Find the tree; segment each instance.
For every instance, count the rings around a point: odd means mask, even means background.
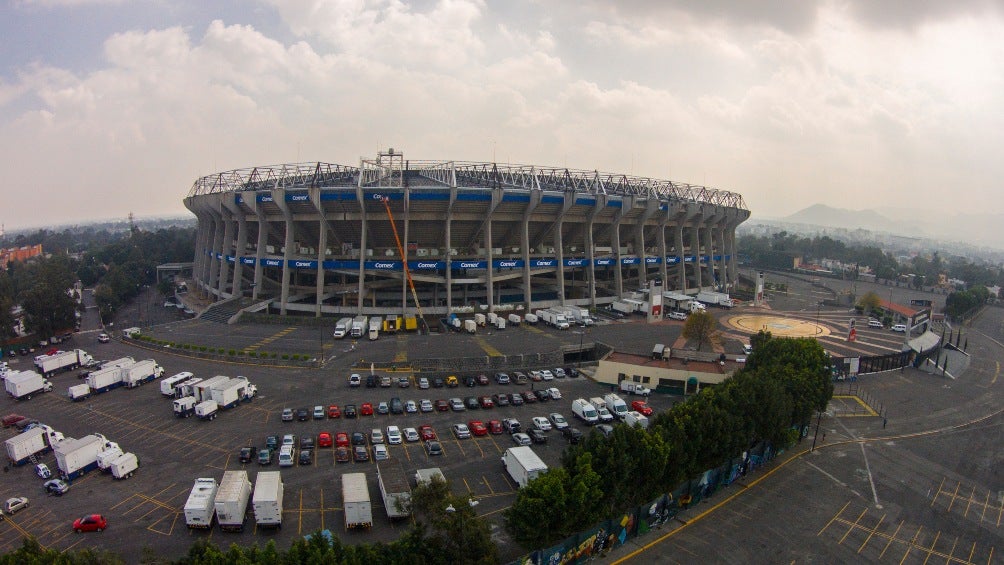
[[[423,528],[420,540],[412,538],[409,544],[413,544],[416,549],[429,552],[429,557],[438,556],[451,563],[462,561],[466,563],[495,563],[497,559],[497,549],[491,537],[490,529],[486,521],[477,515],[469,497],[452,494],[446,482],[435,477],[428,483],[420,485],[412,491],[411,502],[412,511]]]
[[[685,323],[681,334],[688,340],[697,341],[697,350],[700,351],[701,347],[706,343],[712,343],[718,338],[717,321],[713,315],[706,311],[698,311],[690,314]]]
[[[882,301],[880,297],[874,292],[870,291],[865,293],[858,302],[858,305],[864,312],[869,313],[876,311],[880,308]]]

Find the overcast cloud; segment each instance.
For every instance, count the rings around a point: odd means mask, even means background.
[[[755,216],[780,217],[816,203],[852,209],[887,207],[950,209],[967,206],[984,213],[1004,213],[998,186],[1004,172],[1000,151],[1004,117],[1004,15],[991,0],[795,2],[657,1],[588,2],[441,0],[284,0],[197,2],[149,0],[7,0],[0,26],[0,138],[5,186],[0,220],[8,229],[114,217],[183,214],[182,200],[197,177],[229,169],[301,161],[353,164],[391,146],[413,159],[492,160],[624,172],[704,185],[741,193]]]

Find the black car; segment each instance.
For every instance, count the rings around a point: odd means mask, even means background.
[[[426,440],[425,445],[426,451],[429,456],[437,456],[443,454],[442,446],[438,441],[432,440]]]
[[[346,404],[343,410],[343,414],[345,418],[351,418],[353,419],[357,417],[357,410],[355,404]]]
[[[534,390],[534,394],[537,400],[541,402],[546,402],[552,399],[548,390],[544,389],[545,390]]]
[[[465,398],[464,402],[467,409],[472,410],[479,409],[480,405],[477,397],[472,397]]]
[[[393,397],[390,401],[390,412],[394,414],[402,414],[404,411],[403,403],[399,397]]]
[[[564,369],[567,375],[568,376],[573,378],[578,377],[580,373],[579,373],[578,369],[577,369],[573,367],[567,367]]]
[[[508,395],[510,404],[513,406],[520,406],[524,404],[524,399],[522,395],[518,393],[512,393]]]
[[[312,463],[312,451],[309,449],[304,449],[300,451],[298,459],[300,465],[308,465]]]
[[[306,436],[306,435],[300,438],[300,450],[306,450],[313,449],[314,445],[314,440],[312,436]]]
[[[365,462],[369,461],[369,452],[366,447],[361,445],[354,446],[354,457],[355,461],[360,462]]]
[[[279,436],[275,435],[271,435],[266,437],[265,444],[266,448],[271,449],[269,450],[276,451],[278,448],[279,440]]]
[[[579,443],[583,436],[582,432],[576,428],[569,426],[562,429],[561,432],[564,438],[570,443],[574,444]]]
[[[375,375],[369,375],[366,377],[365,386],[368,388],[375,388],[377,385],[377,379]]]
[[[437,376],[433,378],[432,383],[433,387],[438,388],[442,388],[445,386],[445,382],[442,376]]]
[[[250,463],[257,452],[256,448],[252,446],[241,447],[239,454],[239,459],[240,463]]]
[[[362,432],[353,432],[351,436],[351,444],[354,446],[366,446],[367,442],[366,437]]]
[[[463,380],[464,384],[468,387],[473,387],[477,385],[477,381],[476,377],[470,375],[463,377]]]
[[[310,414],[307,408],[298,408],[296,411],[296,417],[298,421],[306,421],[310,419]]]
[[[523,432],[529,435],[533,443],[542,444],[547,444],[547,437],[546,433],[535,428],[531,428]]]

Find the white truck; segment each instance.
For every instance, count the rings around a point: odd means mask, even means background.
[[[92,434],[79,439],[67,438],[53,446],[58,466],[64,478],[71,481],[97,468],[97,455],[111,443],[103,436],[99,434]]]
[[[68,387],[67,395],[72,401],[76,402],[84,400],[90,397],[92,391],[86,383],[80,384]]]
[[[246,470],[229,470],[224,472],[214,499],[214,505],[218,523],[222,531],[228,531],[243,532],[249,502],[252,492],[252,486]]]
[[[494,325],[497,330],[505,330],[507,326],[506,318],[499,316],[495,320]]]
[[[537,315],[532,313],[529,313],[525,314],[524,319],[527,324],[534,325],[538,322],[539,319]]]
[[[185,371],[164,379],[160,383],[160,390],[162,395],[170,397],[175,397],[175,389],[176,385],[185,381],[194,376],[193,373]]]
[[[520,325],[521,323],[521,319],[519,315],[515,314],[509,314],[508,317],[508,323],[515,327]]]
[[[351,338],[361,338],[367,330],[367,326],[368,318],[365,316],[358,316],[353,319],[350,331]]]
[[[342,477],[343,508],[345,517],[345,529],[362,528],[370,528],[373,522],[372,513],[372,505],[364,473],[344,473]]]
[[[636,411],[627,411],[622,420],[629,426],[633,426],[637,423],[641,428],[648,429],[649,421],[647,417]]]
[[[135,364],[135,360],[130,357],[127,357],[112,361],[102,364],[101,368],[90,373],[87,377],[86,381],[94,393],[98,394],[109,391],[122,385],[122,368]]]
[[[342,339],[347,336],[350,332],[353,320],[348,317],[339,319],[336,323],[335,328],[332,336],[337,339]]]
[[[212,527],[215,513],[215,498],[219,487],[214,478],[197,478],[184,507],[184,514],[187,527],[191,529],[208,529]]]
[[[139,464],[139,460],[137,456],[130,451],[121,455],[110,463],[109,470],[113,478],[120,480],[130,478],[138,468]]]
[[[485,327],[487,318],[485,314],[481,313],[476,313],[474,316],[474,320],[478,327]]]
[[[379,338],[379,334],[382,329],[383,321],[382,317],[377,316],[370,318],[368,328],[368,340],[375,340]]]
[[[596,409],[598,417],[600,423],[608,423],[614,420],[614,417],[607,408],[604,399],[600,397],[594,397],[589,399],[590,404]]]
[[[256,387],[248,382],[246,377],[239,376],[226,381],[217,383],[210,388],[211,399],[216,401],[220,409],[228,409],[234,407],[243,400],[253,397],[256,391]]]
[[[415,477],[416,485],[420,486],[431,483],[435,477],[444,483],[446,483],[446,479],[440,468],[436,468],[416,469]]]
[[[110,468],[112,461],[113,461],[123,454],[123,452],[118,444],[114,442],[110,442],[102,451],[98,453],[96,460],[98,469],[103,472],[110,472]]]
[[[588,425],[599,423],[599,416],[594,406],[589,402],[584,399],[580,398],[573,401],[572,406],[572,411],[573,415],[581,420]]]
[[[210,421],[214,420],[217,416],[218,412],[218,404],[213,400],[205,400],[195,405],[194,410],[195,415],[200,419]]]
[[[281,528],[282,522],[283,500],[284,487],[280,471],[265,471],[257,473],[252,500],[252,507],[257,527],[268,527]]]
[[[696,299],[705,304],[717,305],[723,308],[731,308],[734,306],[734,302],[727,293],[723,293],[703,290],[697,294]]]
[[[572,306],[562,306],[554,308],[554,309],[563,313],[569,321],[580,325],[586,327],[594,325],[594,322],[590,315],[588,310],[580,307]]]
[[[39,372],[46,376],[50,376],[58,372],[72,370],[82,366],[91,366],[94,362],[93,357],[85,351],[78,349],[68,351],[58,351],[52,354],[35,356],[34,362]]]
[[[463,323],[465,331],[472,334],[476,333],[477,329],[477,322],[473,319],[465,319]]]
[[[506,449],[501,458],[503,465],[511,477],[521,488],[526,486],[529,482],[548,470],[547,466],[533,450],[528,446],[520,446]]]
[[[141,385],[154,380],[163,375],[164,369],[151,359],[138,361],[131,365],[122,368],[122,383],[128,388],[135,388]]]
[[[653,346],[653,349],[651,355],[651,359],[662,359],[666,347],[663,343],[658,343]]]
[[[636,307],[634,303],[630,303],[626,301],[622,301],[618,300],[611,303],[610,306],[611,310],[624,314],[631,314],[636,311]]]
[[[183,418],[188,418],[195,414],[195,407],[197,402],[194,396],[187,396],[173,401],[173,412],[176,417]]]
[[[221,375],[217,375],[192,385],[192,396],[195,396],[200,402],[212,399],[211,388],[223,383],[229,380],[229,377]]]
[[[615,393],[608,393],[603,398],[606,407],[615,418],[623,420],[624,416],[628,410],[627,404]]]
[[[537,310],[536,313],[537,317],[545,323],[558,329],[569,329],[570,325],[564,314],[552,309],[545,309],[541,310]]]
[[[205,379],[197,377],[193,377],[175,385],[175,396],[179,398],[189,396],[195,396],[195,387]]]
[[[706,307],[705,304],[697,300],[691,300],[688,304],[689,312],[693,313],[706,311]]]
[[[29,462],[32,457],[46,452],[63,439],[63,435],[44,425],[32,428],[5,441],[5,446],[8,457],[14,466],[19,466]]]
[[[651,390],[640,383],[636,383],[628,380],[625,380],[620,382],[619,388],[621,392],[624,392],[635,395],[648,396],[651,394]]]
[[[379,487],[387,516],[392,520],[406,517],[411,515],[411,489],[406,474],[400,465],[388,462],[377,465],[377,474]]]
[[[25,400],[30,399],[33,395],[51,391],[53,387],[52,383],[39,374],[33,371],[12,371],[7,374],[5,381],[5,388],[8,394],[15,400]]]

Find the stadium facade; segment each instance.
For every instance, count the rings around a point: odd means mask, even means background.
[[[410,161],[390,149],[356,167],[324,163],[301,163],[227,171],[198,179],[183,203],[198,218],[193,278],[202,289],[219,300],[248,295],[282,315],[410,314],[416,311],[406,274],[410,274],[424,314],[440,315],[463,308],[528,309],[558,305],[602,306],[657,279],[668,289],[692,293],[702,288],[728,289],[737,278],[735,230],[750,214],[738,193],[650,178],[554,167],[447,161]],[[399,236],[402,257],[391,224],[392,216]]]

